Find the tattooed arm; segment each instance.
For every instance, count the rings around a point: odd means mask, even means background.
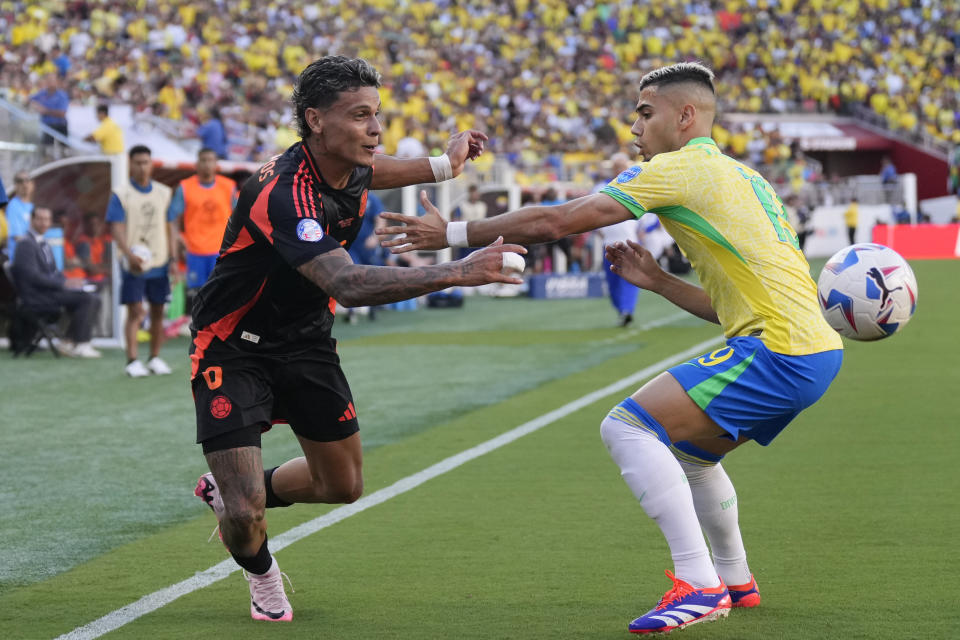
[[[301,274],[319,287],[345,307],[386,304],[415,297],[454,286],[473,286],[496,282],[519,284],[523,280],[502,273],[502,252],[527,253],[520,245],[505,245],[499,240],[462,260],[424,267],[385,267],[360,265],[354,264],[345,249],[338,249],[315,257],[298,268]]]

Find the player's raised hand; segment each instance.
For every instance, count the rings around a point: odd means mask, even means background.
[[[439,250],[447,247],[446,232],[447,223],[441,216],[438,210],[428,199],[425,191],[421,191],[420,200],[426,212],[422,217],[409,216],[397,213],[383,212],[379,217],[387,220],[402,223],[398,226],[390,226],[376,229],[375,234],[380,235],[392,235],[396,237],[381,242],[381,247],[390,248],[391,253],[397,254],[419,250]]]
[[[476,286],[495,282],[515,284],[523,284],[523,279],[519,277],[518,272],[512,269],[506,264],[504,255],[509,252],[520,254],[526,254],[526,249],[520,245],[512,244],[504,244],[502,235],[491,244],[470,254],[464,258],[453,263],[460,267],[461,284],[467,286]]]
[[[661,278],[664,273],[652,254],[641,245],[628,239],[626,243],[619,242],[606,246],[606,258],[611,264],[611,270],[629,282],[644,289],[656,291]]]
[[[460,175],[466,161],[475,159],[483,153],[485,141],[489,140],[485,133],[474,130],[467,130],[452,135],[448,142],[446,153],[449,158],[454,176]]]

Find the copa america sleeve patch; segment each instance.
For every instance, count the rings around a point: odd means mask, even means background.
[[[627,169],[617,176],[616,181],[621,184],[629,182],[642,172],[642,167],[638,166],[634,166]]]
[[[314,219],[306,218],[299,221],[296,229],[298,238],[303,241],[310,242],[317,242],[323,238],[324,234],[321,225]]]

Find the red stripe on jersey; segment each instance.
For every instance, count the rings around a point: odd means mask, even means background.
[[[237,252],[250,246],[254,243],[253,239],[246,227],[243,227],[232,245],[225,250],[221,255],[225,255]]]
[[[311,210],[312,217],[317,218],[317,212],[315,200],[314,195],[315,194],[314,187],[314,181],[312,177],[308,175],[308,184],[309,200],[308,200]]]
[[[268,215],[267,208],[270,195],[279,177],[279,176],[271,181],[260,193],[257,198],[250,211],[250,218],[257,226],[271,244],[273,243],[272,234],[273,228]]]
[[[228,338],[245,315],[260,298],[267,282],[265,278],[258,290],[251,300],[239,308],[199,331],[194,341],[195,349],[190,355],[191,363],[191,379],[195,378],[199,367],[199,362],[215,337],[223,341]]]
[[[313,172],[313,173],[322,184],[322,180],[320,178],[320,173],[317,169],[313,159],[311,153],[307,147],[303,145],[304,156],[309,164]]]
[[[294,175],[292,185],[292,194],[298,218],[305,218],[301,203],[302,198],[301,194],[303,186],[301,176],[302,176],[305,163],[302,161],[297,171]]]
[[[331,296],[328,300],[328,308],[331,314],[335,315],[336,311],[337,301],[332,297]]]

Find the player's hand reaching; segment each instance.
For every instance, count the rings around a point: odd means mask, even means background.
[[[515,284],[522,284],[523,280],[515,272],[504,268],[504,253],[511,252],[525,255],[526,249],[520,245],[510,244],[504,244],[502,235],[488,246],[474,252],[452,264],[459,268],[459,274],[460,284],[466,286],[476,286],[495,282]]]
[[[628,239],[626,243],[619,242],[606,246],[606,258],[611,264],[611,271],[638,287],[656,292],[665,272],[661,268],[652,254],[641,245]]]
[[[484,143],[488,138],[484,133],[474,130],[467,130],[452,135],[448,142],[446,153],[449,158],[454,177],[459,175],[462,171],[466,161],[475,159],[483,153]]]
[[[447,223],[441,216],[438,210],[428,199],[425,191],[421,191],[420,200],[426,212],[423,217],[408,216],[398,213],[382,212],[379,217],[386,220],[401,223],[399,226],[389,226],[375,229],[375,233],[382,236],[391,235],[396,237],[381,242],[381,247],[390,248],[391,253],[397,254],[421,250],[439,250],[447,247],[446,232]]]

